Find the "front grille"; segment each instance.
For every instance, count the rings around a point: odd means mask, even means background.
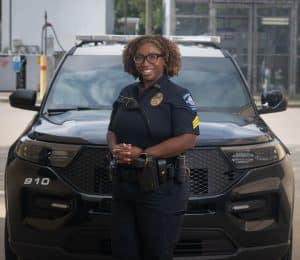
[[[211,195],[220,193],[229,187],[241,177],[241,173],[233,171],[222,153],[219,149],[210,149],[198,148],[187,152],[187,166],[191,169],[190,173],[191,195]],[[84,147],[70,165],[65,168],[56,168],[57,173],[74,187],[81,192],[92,194],[110,194],[112,190],[112,185],[109,177],[106,156],[108,149],[104,148]]]
[[[207,256],[226,255],[230,255],[234,253],[235,253],[236,249],[234,245],[233,245],[231,241],[224,237],[220,238],[211,238],[207,237],[207,238],[200,240],[201,239],[180,240],[177,244],[175,250],[174,255],[183,257],[186,256]]]
[[[197,148],[187,152],[187,166],[191,169],[190,177],[191,193],[194,195],[201,195],[203,194],[212,195],[220,193],[225,190],[235,182],[241,177],[241,173],[237,172],[234,172],[228,163],[223,154],[219,149],[203,149]]]
[[[230,255],[234,253],[237,249],[233,243],[224,233],[219,230],[198,230],[187,230],[183,229],[181,233],[181,237],[176,246],[174,254],[177,256],[207,256],[226,255]]]
[[[108,172],[108,162],[106,156],[108,152],[106,148],[102,148],[84,147],[74,159],[71,164],[64,168],[57,168],[55,169],[60,176],[81,192],[93,194],[110,194],[112,190],[112,184]]]

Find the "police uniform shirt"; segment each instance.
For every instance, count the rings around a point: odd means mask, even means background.
[[[118,99],[114,102],[110,122],[108,129],[116,134],[118,143],[125,143],[145,149],[172,137],[184,134],[192,134],[199,135],[199,119],[197,115],[197,108],[190,93],[187,89],[181,87],[170,81],[168,77],[164,75],[154,84],[140,93],[140,83],[134,83],[124,88],[120,93]]]

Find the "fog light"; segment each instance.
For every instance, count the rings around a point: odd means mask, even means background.
[[[231,204],[229,208],[229,210],[233,213],[247,212],[252,211],[264,209],[266,206],[266,201],[264,200],[250,200],[252,201],[236,202]]]
[[[230,212],[233,216],[242,220],[248,221],[253,220],[276,219],[278,212],[278,200],[276,194],[270,194],[260,198],[246,199],[230,203],[227,207],[228,212]]]

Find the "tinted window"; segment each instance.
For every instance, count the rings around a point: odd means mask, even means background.
[[[71,56],[67,59],[55,81],[46,105],[47,108],[65,108],[77,106],[83,107],[104,108],[111,108],[112,103],[117,97],[121,89],[134,81],[133,77],[123,71],[121,57],[117,56]],[[182,67],[179,76],[173,78],[174,81],[190,90],[195,101],[200,110],[232,109],[239,111],[239,109],[249,103],[249,98],[240,77],[232,63],[229,59],[223,58],[200,58],[184,57]]]
[[[244,84],[241,79],[241,78],[232,62],[229,58],[195,58],[185,57],[183,60],[182,68],[179,76],[173,78],[174,81],[190,90],[195,101],[200,110],[203,109],[234,109],[238,110],[248,104],[249,104],[249,98]]]
[[[65,108],[77,106],[84,107],[102,108],[102,107],[110,109],[113,102],[116,98],[123,87],[133,82],[134,78],[123,71],[121,56],[95,56],[87,55],[85,56],[70,56],[64,64],[55,81],[49,97],[46,104],[47,108]]]

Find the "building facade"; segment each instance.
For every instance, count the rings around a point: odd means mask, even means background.
[[[234,56],[241,67],[248,81],[250,89],[254,93],[260,93],[263,89],[270,88],[284,88],[290,97],[300,94],[300,75],[299,71],[300,45],[300,17],[299,4],[298,0],[164,0],[165,19],[164,34],[187,35],[212,34],[221,36],[222,46],[229,51]]]
[[[48,20],[54,27],[61,44],[66,50],[74,46],[76,35],[99,35],[113,32],[114,18],[114,0],[50,0],[0,0],[1,5],[0,22],[0,26],[1,52],[7,52],[7,50],[14,52],[16,45],[31,46],[35,46],[40,47],[41,43],[41,37],[42,27],[45,22],[44,16],[47,11]],[[55,51],[60,51],[60,47],[55,40],[53,42]],[[48,32],[50,36],[54,37],[53,33],[49,28]]]
[[[40,67],[37,61],[38,55],[42,52],[47,55],[47,79],[51,79],[57,63],[61,55],[55,55],[69,49],[75,45],[77,35],[98,35],[109,34],[113,32],[114,18],[114,0],[27,0],[0,0],[0,91],[12,91],[19,87],[28,89],[39,90],[40,82]],[[22,64],[23,72],[19,73],[13,70],[13,59],[19,55],[25,56]],[[47,13],[47,21],[53,25],[55,32],[49,27],[42,32],[42,28],[45,23],[45,13]]]

